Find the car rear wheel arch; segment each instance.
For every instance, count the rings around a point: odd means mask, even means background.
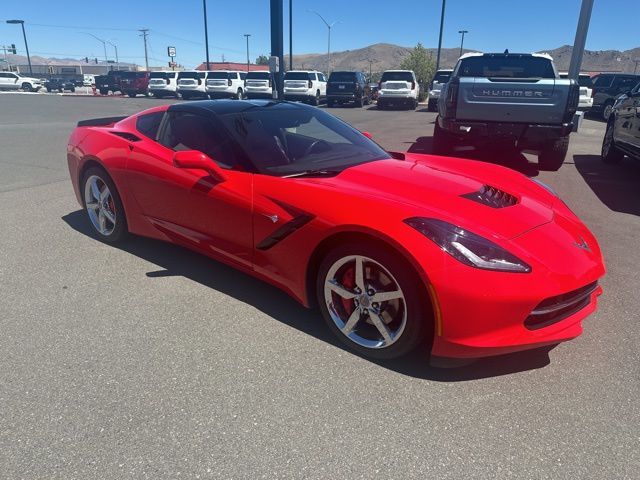
[[[83,164],[79,171],[77,182],[81,189],[82,187],[84,178],[87,171],[93,167],[97,168],[103,171],[104,173],[115,186],[121,201],[123,210],[125,214],[125,218],[129,218],[129,209],[126,200],[126,196],[123,198],[121,186],[118,183],[110,174],[107,168],[103,165],[101,161],[95,157],[85,157]]]

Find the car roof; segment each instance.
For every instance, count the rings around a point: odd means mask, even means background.
[[[391,70],[386,70],[382,73],[391,72],[413,72],[413,70],[394,69],[389,69]]]
[[[552,57],[547,53],[519,53],[511,52],[489,53],[473,52],[469,52],[459,56],[459,60],[471,57],[487,56],[488,57],[512,56],[517,57],[532,57],[545,58],[552,61]]]
[[[258,108],[259,109],[273,108],[279,111],[295,109],[307,109],[314,108],[300,103],[274,100],[260,99],[252,100],[206,100],[172,104],[166,110],[170,112],[176,111],[193,113],[223,115],[241,112]]]

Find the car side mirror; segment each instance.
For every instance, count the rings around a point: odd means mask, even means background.
[[[373,139],[373,135],[369,132],[367,131],[363,131],[365,132],[361,132],[362,134],[363,135],[369,139]]]
[[[219,182],[225,181],[226,177],[224,171],[209,157],[205,154],[199,151],[193,150],[176,151],[173,156],[173,164],[175,168],[187,169],[202,170],[208,173]]]

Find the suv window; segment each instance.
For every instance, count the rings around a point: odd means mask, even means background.
[[[269,80],[270,78],[270,73],[268,72],[263,72],[258,71],[254,72],[250,72],[246,75],[246,79],[252,79]]]
[[[621,78],[617,79],[614,83],[614,87],[619,91],[624,92],[630,90],[638,83],[639,79],[635,78],[631,78],[627,77],[628,78]]]
[[[164,112],[156,112],[148,114],[139,116],[136,121],[136,129],[141,133],[147,137],[155,140],[157,135],[158,129],[164,115]]]
[[[241,72],[240,74],[240,78],[241,80],[245,80],[247,75],[247,73],[245,73]]]
[[[284,78],[284,80],[315,80],[315,74],[313,74],[306,72],[286,72]]]
[[[469,57],[461,60],[457,68],[456,74],[460,77],[491,77],[514,78],[557,78],[551,61],[545,58],[529,56],[505,56],[483,56]]]
[[[593,84],[595,88],[609,88],[612,84],[614,77],[615,76],[609,75],[598,75],[595,79]]]
[[[450,79],[452,72],[436,72],[435,77],[434,75],[433,81],[440,83],[446,83]]]
[[[332,72],[329,77],[329,82],[353,82],[357,80],[357,74],[354,72]]]
[[[235,78],[233,73],[223,72],[209,72],[207,76],[207,79],[228,79]]]
[[[196,150],[206,154],[223,167],[230,168],[236,164],[232,142],[223,132],[223,128],[216,128],[211,120],[203,116],[184,112],[169,113],[168,120],[161,134],[159,141],[162,145],[175,151],[188,150]]]
[[[316,75],[318,76],[318,80],[323,81],[321,82],[325,82],[327,81],[325,76],[323,75],[325,74],[319,73]]]
[[[381,79],[381,82],[394,81],[403,81],[412,82],[414,81],[413,76],[411,72],[384,72]]]

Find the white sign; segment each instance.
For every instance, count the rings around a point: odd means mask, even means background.
[[[170,46],[167,49],[169,58],[170,57],[175,57],[176,55],[176,47]]]
[[[269,59],[269,70],[271,73],[275,73],[279,72],[279,57],[275,56],[271,56]]]

